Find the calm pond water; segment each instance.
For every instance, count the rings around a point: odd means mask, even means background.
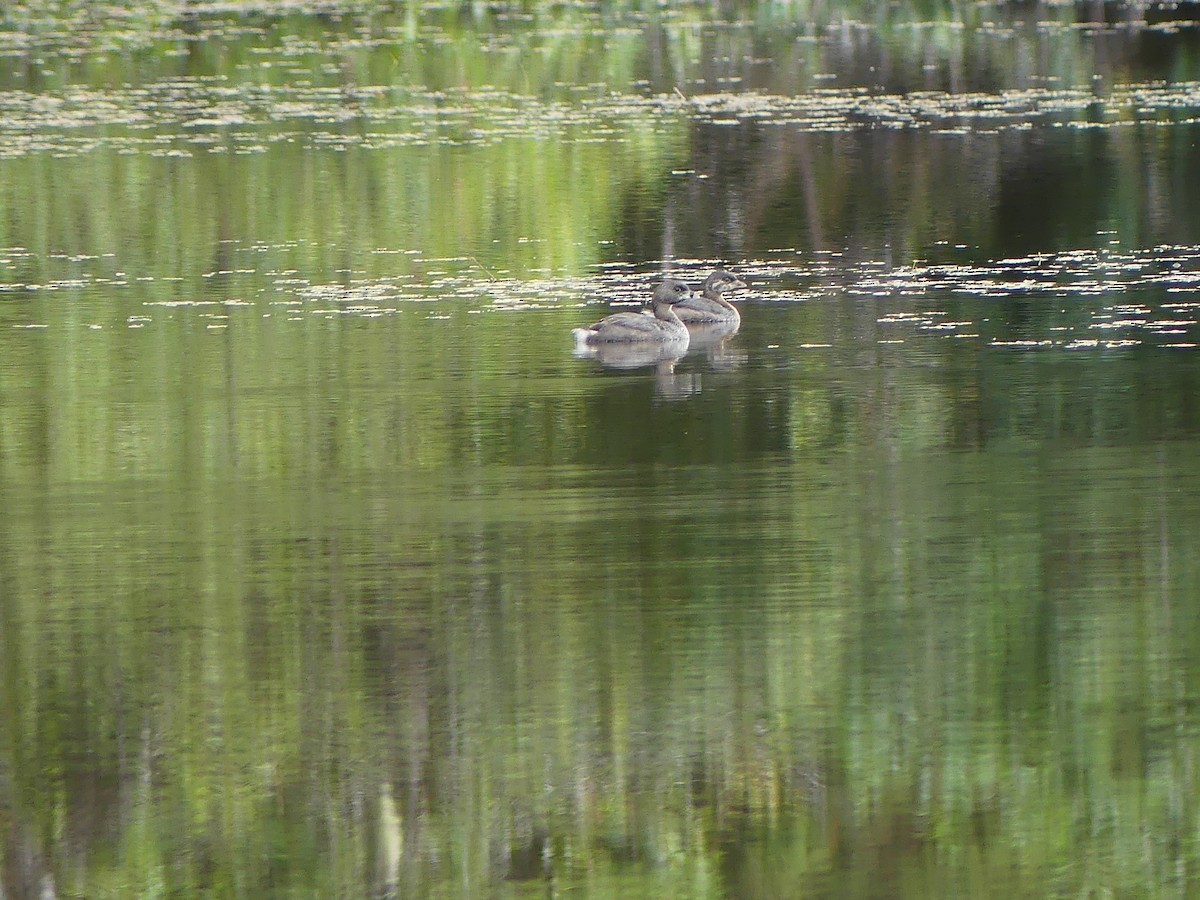
[[[1197,896],[1200,877],[1200,37],[1189,6],[1033,5],[369,5],[166,2],[124,6],[26,4],[0,14],[0,698],[0,878],[5,896],[886,897]],[[680,359],[580,358],[570,329],[642,302],[665,270],[698,282],[719,263],[745,277],[739,332],[700,340]]]

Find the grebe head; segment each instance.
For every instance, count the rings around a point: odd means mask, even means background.
[[[743,288],[747,286],[745,282],[727,270],[718,268],[709,275],[704,284],[704,293],[709,294],[719,294],[729,289]]]
[[[653,299],[655,304],[665,304],[674,305],[690,298],[694,295],[693,291],[685,282],[672,278],[666,278],[654,291]]]

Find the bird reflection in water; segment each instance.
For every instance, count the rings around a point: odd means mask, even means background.
[[[595,359],[607,368],[626,370],[653,367],[655,395],[666,400],[684,399],[700,392],[701,388],[701,377],[699,373],[680,373],[675,371],[676,364],[687,352],[687,344],[610,343],[606,344],[576,346],[574,354],[577,358]]]
[[[729,341],[739,330],[741,320],[687,325],[690,337],[689,352],[702,352],[713,371],[731,371],[741,366],[747,358],[746,351],[734,349],[729,346]]]

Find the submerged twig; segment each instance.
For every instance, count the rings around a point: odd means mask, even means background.
[[[497,281],[499,280],[477,257],[473,256],[471,258],[487,275],[491,281]]]

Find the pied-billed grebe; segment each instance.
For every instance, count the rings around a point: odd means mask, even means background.
[[[682,282],[668,277],[655,289],[652,300],[653,316],[635,312],[617,312],[585,328],[572,329],[577,344],[592,345],[609,343],[653,342],[679,344],[685,350],[689,339],[687,328],[674,311],[674,306],[695,296],[692,289]]]
[[[722,296],[725,290],[747,287],[744,282],[727,270],[719,268],[713,271],[704,282],[702,294],[694,295],[690,300],[680,303],[676,310],[677,316],[686,323],[740,322],[740,315],[737,309]]]

